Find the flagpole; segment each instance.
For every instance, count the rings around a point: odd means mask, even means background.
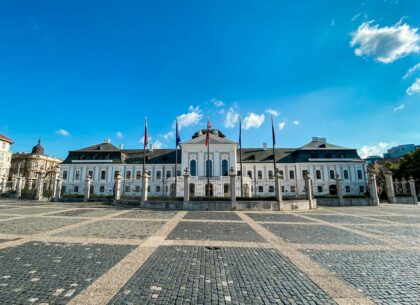
[[[145,119],[144,140],[144,144],[143,159],[143,168],[142,170],[143,174],[143,178],[141,179],[144,179],[145,171],[146,152],[146,146],[148,141],[147,128],[147,116]]]
[[[242,145],[241,132],[242,128],[241,123],[241,118],[239,118],[240,136],[239,136],[240,154],[240,171],[241,193],[241,197],[243,197],[243,172],[242,155]]]
[[[209,156],[210,148],[210,136],[209,131],[210,133],[209,126],[209,122],[207,125],[207,136],[208,140],[207,147],[207,163],[206,167],[207,175],[207,196],[210,197],[210,154]]]
[[[272,138],[273,143],[272,147],[273,155],[274,174],[275,178],[276,177],[277,171],[276,161],[275,146],[275,136],[274,125],[273,116],[271,116],[272,126],[272,134],[273,140]]]
[[[176,138],[175,157],[175,190],[175,197],[177,197],[177,174],[178,156],[178,127],[177,118],[176,120],[176,134],[175,138]]]

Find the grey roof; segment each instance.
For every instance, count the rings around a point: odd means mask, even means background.
[[[101,143],[99,144],[98,144],[84,148],[77,150],[78,151],[117,151],[121,150],[110,143]]]
[[[154,149],[151,151],[146,151],[146,164],[175,164],[176,153],[175,149]],[[143,149],[123,149],[122,152],[125,157],[125,162],[132,164],[139,164],[143,163],[143,155],[144,157]],[[178,163],[181,163],[181,151],[182,150],[178,149]]]
[[[339,146],[328,143],[327,142],[323,140],[318,138],[313,138],[315,139],[300,148],[301,150],[305,150],[322,149],[340,149],[338,150],[345,149],[350,149],[348,148]]]

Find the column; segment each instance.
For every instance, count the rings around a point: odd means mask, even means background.
[[[399,180],[398,179],[394,179],[394,190],[395,194],[399,194],[400,192],[399,184]]]
[[[87,202],[89,200],[90,196],[91,179],[92,178],[88,175],[87,174],[85,181],[84,198],[84,200],[82,201]]]
[[[410,192],[413,202],[411,203],[416,204],[417,204],[417,196],[415,188],[415,182],[412,176],[410,176],[409,181]]]
[[[230,182],[230,188],[231,206],[231,210],[235,210],[237,209],[236,194],[236,172],[234,168],[232,167],[231,167],[229,172]]]
[[[7,177],[5,174],[2,178],[2,194],[6,193],[7,183]]]
[[[21,197],[22,187],[23,177],[19,175],[17,178],[16,190],[15,197],[16,199],[17,197],[17,199]]]
[[[371,173],[369,177],[370,192],[370,196],[371,196],[373,202],[371,203],[375,206],[379,206],[379,199],[377,190],[376,175],[373,173]]]
[[[275,184],[276,200],[278,204],[278,209],[280,212],[282,205],[282,185],[281,180],[282,178],[280,173],[278,169],[275,173]]]
[[[37,186],[35,200],[41,201],[43,198],[43,186],[44,182],[43,179],[44,171],[43,173],[42,171],[37,173]]]
[[[146,173],[143,174],[142,189],[142,206],[144,206],[144,203],[147,201],[148,197],[148,184],[150,176]]]
[[[314,206],[313,199],[312,180],[309,174],[305,174],[304,178],[305,182],[306,196],[309,203],[309,207],[311,210]]]
[[[394,186],[392,178],[392,174],[390,171],[386,171],[384,172],[386,187],[386,192],[389,204],[390,203],[394,203],[396,202]]]
[[[402,177],[401,182],[402,195],[403,194],[409,193],[408,192],[407,187],[407,182],[404,177]]]
[[[121,183],[122,177],[119,171],[118,172],[115,178],[114,185],[114,204],[116,204],[121,198]]]
[[[189,200],[189,189],[190,173],[188,168],[189,167],[185,168],[183,178],[184,176],[184,198],[183,209],[187,209],[188,208]]]
[[[15,175],[13,175],[12,178],[12,191],[16,191],[17,179]]]
[[[56,200],[55,199],[57,195],[58,190],[57,187],[57,181],[59,176],[59,172],[60,171],[56,170],[53,175],[52,184],[53,182],[52,187],[52,200]]]
[[[59,200],[61,197],[62,179],[59,175],[56,180],[56,189],[55,198],[54,196],[55,200],[55,201],[59,201]]]
[[[339,205],[340,207],[343,203],[343,192],[342,183],[343,179],[336,173],[336,183],[337,195],[339,203]]]

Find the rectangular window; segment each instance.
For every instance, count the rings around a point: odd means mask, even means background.
[[[263,191],[263,186],[258,186],[258,192],[262,193]]]
[[[141,178],[141,171],[136,171],[136,180],[140,180]]]
[[[290,179],[294,179],[295,178],[295,174],[293,170],[290,170],[289,173],[289,177]]]
[[[120,171],[115,170],[114,173],[114,180],[115,180],[119,172]]]
[[[291,186],[290,188],[291,192],[296,192],[296,187],[295,186]]]
[[[158,184],[156,187],[156,192],[160,192],[161,190],[161,188]]]
[[[61,193],[65,193],[66,191],[66,186],[62,186],[61,191]]]
[[[140,192],[140,187],[141,186],[137,185],[135,187],[135,192]]]
[[[348,180],[349,178],[349,174],[348,170],[345,170],[343,171],[344,175],[344,179]]]
[[[131,171],[127,171],[126,174],[126,179],[130,180],[131,178]]]
[[[88,173],[89,177],[93,179],[93,170],[89,170]]]
[[[156,180],[160,180],[161,178],[161,171],[159,170],[160,171],[156,171]]]
[[[363,176],[362,174],[362,170],[357,170],[357,175],[359,180],[361,180]]]
[[[270,170],[269,169],[268,174],[269,179],[273,179],[273,172],[274,171]]]
[[[346,193],[350,193],[350,189],[351,191],[350,186],[347,186],[345,187]]]
[[[125,192],[130,192],[130,186],[125,186]]]
[[[67,171],[63,171],[63,180],[67,180],[68,174],[68,172]]]
[[[331,170],[329,171],[330,177],[331,180],[335,179],[335,171],[333,170]]]
[[[319,186],[317,187],[318,193],[322,193],[323,191],[323,187],[321,186]]]
[[[77,193],[79,192],[79,187],[78,186],[74,186],[74,192]]]
[[[302,170],[302,177],[304,178],[307,173],[308,175],[308,170]]]
[[[101,180],[105,180],[106,178],[106,172],[107,171],[103,170],[101,172]]]
[[[283,186],[281,186],[281,191],[284,192],[285,192],[285,187]]]
[[[316,170],[316,178],[317,180],[321,180],[321,171],[320,170]]]
[[[360,193],[364,193],[365,189],[364,186],[359,186],[359,191]]]
[[[263,172],[260,170],[259,169],[257,173],[258,175],[258,179],[262,179],[263,177]]]
[[[279,172],[282,179],[284,179],[284,174],[283,170],[280,170]]]
[[[247,176],[250,178],[252,178],[252,171],[247,171]]]
[[[76,181],[80,179],[80,171],[78,170],[76,170],[75,175],[75,179]]]
[[[274,186],[271,186],[270,184],[269,188],[269,192],[274,192]]]
[[[166,172],[166,178],[170,178],[171,176],[171,172],[172,171],[168,170]]]
[[[104,186],[100,186],[100,191],[102,194],[105,190],[105,187]]]

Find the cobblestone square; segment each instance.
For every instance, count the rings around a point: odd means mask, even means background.
[[[131,209],[93,203],[46,203],[0,200],[0,216],[0,304],[68,305],[207,304],[277,304],[300,305],[346,304],[369,305],[420,304],[420,225],[417,221],[419,206],[382,205],[378,207],[321,208],[303,212],[206,212],[198,212]]]

